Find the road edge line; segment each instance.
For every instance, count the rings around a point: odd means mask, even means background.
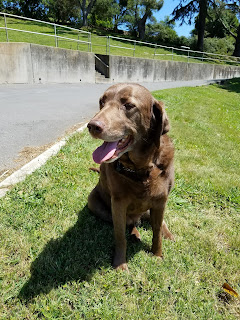
[[[66,143],[70,137],[74,134],[78,132],[80,133],[81,132],[87,127],[87,123],[86,123],[76,130],[71,134],[67,136],[58,142],[38,156],[26,164],[21,168],[13,173],[1,182],[0,183],[0,198],[4,196],[9,191],[12,186],[19,182],[23,181],[26,177],[27,176],[33,173],[34,171],[38,169],[46,163],[48,159],[57,154],[60,150]]]

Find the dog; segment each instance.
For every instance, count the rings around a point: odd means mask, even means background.
[[[140,241],[140,235],[137,229],[137,225],[140,219],[149,217],[153,233],[151,252],[158,257],[162,257],[162,235],[171,240],[175,240],[163,219],[167,199],[174,182],[174,146],[167,134],[170,128],[169,122],[163,102],[156,100],[146,88],[138,84],[116,84],[107,89],[99,100],[100,110],[90,121],[87,126],[92,137],[103,140],[103,144],[93,152],[93,160],[100,165],[100,176],[99,181],[88,197],[88,206],[92,213],[104,220],[113,223],[115,240],[115,252],[113,260],[113,267],[117,269],[128,270],[126,259],[126,224],[130,229],[131,236]]]

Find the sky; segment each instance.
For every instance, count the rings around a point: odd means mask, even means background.
[[[164,0],[164,2],[163,6],[159,12],[155,12],[154,15],[158,22],[159,21],[164,20],[165,16],[170,16],[171,19],[171,14],[175,7],[179,4],[179,0]],[[190,32],[194,29],[194,24],[190,25],[184,23],[181,27],[179,21],[176,21],[175,31],[177,32],[178,36],[184,36],[188,37],[190,36]]]

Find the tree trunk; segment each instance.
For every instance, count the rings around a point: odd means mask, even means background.
[[[240,25],[239,25],[236,39],[235,48],[233,54],[233,56],[240,57]]]
[[[200,6],[199,16],[198,33],[197,48],[199,51],[203,51],[204,37],[205,26],[206,22],[207,10],[207,0],[200,0],[199,6]]]
[[[146,21],[148,16],[146,12],[145,14],[138,22],[138,28],[139,36],[140,40],[143,40],[145,37]]]
[[[96,0],[90,0],[88,6],[86,0],[80,1],[82,0],[79,0],[79,5],[81,9],[82,13],[82,26],[87,26],[88,24],[87,18],[96,2]]]
[[[82,26],[87,26],[88,22],[87,24],[87,18],[88,14],[86,9],[84,8],[82,11],[83,21],[82,22]]]
[[[145,35],[145,24],[144,24],[140,21],[139,20],[138,25],[139,39],[142,40],[144,39]]]

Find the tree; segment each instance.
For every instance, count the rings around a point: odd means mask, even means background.
[[[236,16],[239,15],[239,6],[237,6],[236,2],[231,2],[227,3],[225,2],[229,0],[216,0],[211,2],[212,6],[208,7],[206,20],[205,31],[205,37],[207,38],[207,50],[204,46],[204,51],[208,50],[212,47],[211,53],[216,49],[223,54],[227,54],[229,51],[232,52],[232,48],[235,38],[235,46],[234,55],[236,55],[239,50],[240,37],[239,32],[239,21]],[[192,32],[193,35],[197,35],[197,32],[199,28],[199,15],[195,19],[195,28]],[[219,40],[222,38],[225,38],[225,43]],[[214,38],[212,40],[209,38]]]
[[[46,9],[42,1],[40,0],[7,0],[2,2],[6,11],[9,12],[16,14],[25,16],[31,18],[39,19],[43,19],[46,18]]]
[[[90,20],[91,24],[102,27],[107,28],[113,29],[113,28],[117,30],[117,26],[119,22],[115,21],[117,15],[118,16],[120,20],[120,9],[119,2],[114,0],[97,0],[95,5],[92,10]]]
[[[224,7],[220,9],[222,10],[217,10],[214,8],[208,8],[207,19],[206,17],[205,33],[205,37],[216,38],[214,37],[220,38],[224,38],[230,35],[234,30],[234,32],[238,29],[239,22],[235,14],[230,10]],[[190,34],[194,35],[198,35],[198,27],[199,17],[198,15],[195,19],[195,27]]]
[[[154,43],[163,44],[167,46],[178,46],[176,47],[185,46],[189,46],[190,44],[190,39],[187,38],[183,36],[179,37],[177,33],[174,29],[175,25],[175,22],[171,20],[167,15],[164,20],[159,22],[155,21],[146,25],[146,36],[149,41]]]
[[[177,20],[181,20],[181,23],[184,23],[186,18],[188,24],[191,24],[192,19],[197,12],[199,15],[198,28],[197,49],[203,52],[204,34],[207,14],[207,10],[214,0],[180,0],[180,1],[179,5],[175,8],[172,14],[173,15],[173,19]],[[185,2],[188,1],[188,3],[184,5]]]
[[[114,30],[117,31],[118,31],[118,26],[124,23],[125,23],[125,16],[127,15],[128,11],[128,0],[114,0],[115,12],[114,16],[113,17]]]
[[[207,37],[212,37],[222,38],[226,37],[233,32],[235,33],[238,27],[239,23],[235,13],[233,11],[226,7],[226,4],[222,1],[220,1],[216,2],[215,0],[213,7],[209,8],[208,9],[208,13],[206,21],[206,28],[205,28],[207,35]],[[197,29],[197,24],[196,27]]]
[[[233,15],[238,16],[239,19],[240,17],[240,1],[228,0],[223,1],[221,0],[215,0],[214,4],[214,8],[218,18],[223,27],[235,40],[235,48],[233,54],[233,56],[240,57],[240,25],[238,19],[235,24],[233,23],[229,24],[222,12],[229,10],[231,11]]]
[[[240,24],[237,31],[237,33],[235,47],[233,54],[233,56],[240,57]]]
[[[80,6],[82,17],[82,26],[87,26],[88,24],[88,17],[92,10],[96,2],[96,0],[77,0],[79,6]]]
[[[151,41],[167,45],[171,45],[177,41],[178,36],[175,30],[174,29],[175,24],[174,22],[170,22],[169,17],[165,17],[164,21],[160,21],[160,22],[155,21],[152,23],[147,24],[146,29],[146,34],[149,39],[151,39]]]
[[[32,18],[39,19],[44,18],[45,14],[45,9],[43,4],[41,0],[18,0],[20,9],[21,7],[21,12],[24,16]]]
[[[45,0],[45,5],[48,10],[48,18],[53,20],[54,22],[61,23],[66,23],[73,20],[77,20],[79,17],[79,8],[76,1],[68,0]]]
[[[129,26],[129,27],[133,32],[138,33],[139,39],[143,40],[145,36],[146,24],[147,20],[152,18],[153,14],[154,11],[158,11],[162,8],[163,4],[163,0],[129,0],[128,3],[128,15],[126,15],[126,20]]]
[[[235,38],[236,41],[235,44],[235,50],[234,48],[233,56],[240,57],[240,24],[239,24],[236,35],[233,33],[230,34]],[[227,4],[227,8],[228,6],[240,19],[240,1],[234,1],[229,0]]]

